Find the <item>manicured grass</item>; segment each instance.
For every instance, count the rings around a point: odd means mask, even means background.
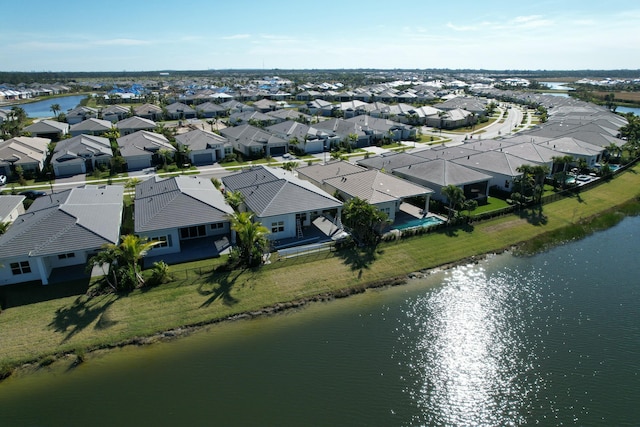
[[[495,197],[488,197],[487,204],[478,207],[472,211],[472,215],[480,214],[488,212],[505,208],[510,206],[506,201]]]
[[[214,259],[172,267],[177,280],[157,287],[134,291],[125,296],[107,295],[92,298],[82,295],[68,295],[16,306],[9,301],[0,315],[0,368],[44,358],[48,355],[72,351],[83,352],[90,349],[114,344],[184,326],[201,324],[297,299],[405,275],[413,271],[431,268],[477,255],[497,251],[544,235],[554,241],[559,237],[580,235],[567,227],[638,197],[640,185],[640,165],[614,179],[575,196],[546,205],[541,213],[529,211],[463,227],[446,229],[428,234],[382,244],[374,250],[360,252],[353,249],[289,262],[283,261],[260,269],[223,272],[214,270],[224,259]],[[639,209],[622,207],[623,213],[634,213]],[[31,289],[35,293],[51,289]]]

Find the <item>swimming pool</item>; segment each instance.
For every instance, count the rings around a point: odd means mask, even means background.
[[[403,230],[413,228],[423,227],[427,227],[440,224],[444,222],[444,221],[436,217],[431,216],[423,218],[417,218],[401,224],[392,227],[398,230]]]

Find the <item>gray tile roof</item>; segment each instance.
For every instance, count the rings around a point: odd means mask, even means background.
[[[491,176],[452,162],[442,159],[436,159],[395,169],[393,173],[410,180],[434,185],[440,187],[451,185],[459,186],[472,183],[491,180]]]
[[[390,172],[396,169],[427,161],[427,159],[408,153],[397,153],[393,152],[391,153],[387,153],[380,155],[357,161],[358,165],[365,167],[369,169],[385,170]]]
[[[296,170],[299,176],[302,176],[309,181],[318,183],[319,186],[327,179],[365,171],[366,168],[349,163],[349,162],[337,160],[335,161],[331,161],[325,164],[314,164],[297,168]]]
[[[228,221],[227,216],[233,212],[232,208],[227,204],[222,194],[213,185],[210,180],[192,176],[180,176],[164,179],[156,176],[152,179],[146,180],[136,186],[136,190],[134,221],[134,228],[136,233],[161,230]]]
[[[15,137],[5,141],[0,141],[0,163],[8,163],[15,160],[15,164],[18,165],[26,163],[43,162],[46,157],[48,150],[48,145],[51,141],[50,139],[37,137]]]
[[[109,139],[102,137],[90,135],[80,135],[67,139],[63,139],[57,143],[51,161],[64,161],[75,158],[79,158],[84,162],[84,158],[99,157],[112,157],[113,154]]]
[[[25,196],[19,195],[0,195],[0,222],[4,221],[8,217],[19,205],[23,203]]]
[[[357,197],[371,204],[375,204],[402,199],[408,197],[419,196],[433,193],[433,190],[410,182],[406,180],[375,170],[365,170],[367,171],[327,179],[323,182],[352,197]]]
[[[524,164],[531,165],[532,162],[504,152],[498,151],[487,151],[489,152],[479,153],[471,156],[454,159],[453,162],[470,168],[489,173],[498,173],[507,176],[515,177],[522,175],[516,170]]]
[[[152,121],[152,120],[136,116],[134,116],[118,121],[115,126],[119,129],[153,129],[157,126],[156,122]]]
[[[449,160],[466,157],[480,153],[481,151],[465,147],[467,146],[456,146],[452,147],[435,148],[429,149],[412,152],[411,154],[428,159],[444,159]]]
[[[175,138],[178,143],[186,146],[193,150],[202,150],[220,147],[227,145],[229,145],[229,140],[225,137],[209,131],[199,129],[195,129],[186,133],[177,135]]]
[[[121,153],[123,157],[145,154],[151,154],[161,149],[165,149],[171,151],[176,151],[175,147],[162,135],[157,133],[141,130],[129,135],[121,137],[117,140]]]
[[[19,216],[5,234],[0,237],[0,259],[17,255],[44,256],[83,250],[99,249],[104,243],[117,243],[119,239],[123,205],[123,186],[91,186],[87,185],[55,193],[50,197],[43,197],[36,199],[27,212]]]
[[[105,132],[110,131],[113,125],[111,121],[94,118],[90,118],[83,121],[75,124],[70,127],[70,131],[73,133],[82,132]]]
[[[52,120],[48,120],[46,119],[32,124],[24,128],[24,131],[35,133],[48,133],[46,132],[55,133],[59,133],[57,132],[66,133],[69,129],[69,124]]]
[[[223,182],[227,191],[239,191],[245,196],[245,205],[260,218],[304,212],[333,209],[340,207],[342,202],[310,183],[296,177],[288,171],[264,166],[259,166],[222,178]]]

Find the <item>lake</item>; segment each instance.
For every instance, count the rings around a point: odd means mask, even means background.
[[[72,95],[70,96],[66,96],[48,99],[46,100],[23,104],[15,105],[24,109],[27,114],[30,118],[46,118],[53,117],[53,113],[50,108],[54,103],[60,105],[60,112],[65,113],[79,105],[81,101],[87,97],[86,95]],[[1,105],[0,109],[10,110],[14,105]]]
[[[309,425],[388,426],[442,425],[504,426],[509,425],[569,425],[610,426],[638,425],[640,415],[640,324],[637,311],[640,304],[640,263],[636,262],[640,248],[640,217],[629,217],[611,229],[532,257],[495,256],[483,262],[436,273],[403,286],[377,290],[271,317],[212,326],[187,338],[147,347],[119,349],[65,372],[43,372],[21,377],[11,377],[0,384],[0,425],[94,426],[165,425],[226,425],[294,426]]]

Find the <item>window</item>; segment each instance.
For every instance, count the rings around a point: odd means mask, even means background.
[[[72,253],[59,254],[58,257],[59,260],[67,259],[76,257],[75,256],[75,253],[72,252]]]
[[[283,232],[284,230],[284,222],[282,221],[278,221],[280,222],[273,222],[271,225],[271,231],[272,233]]]
[[[155,248],[168,247],[169,245],[168,241],[167,236],[158,236],[160,237],[155,237],[149,238],[149,242],[160,242],[151,248]]]
[[[28,261],[20,261],[22,262],[11,263],[10,266],[13,274],[15,275],[26,274],[31,273],[31,269]]]
[[[215,230],[224,228],[224,224],[222,223],[214,223],[209,225],[211,230]]]
[[[181,237],[183,239],[195,238],[199,237],[206,236],[206,226],[204,225],[198,225],[200,226],[196,226],[188,227],[180,229]]]

